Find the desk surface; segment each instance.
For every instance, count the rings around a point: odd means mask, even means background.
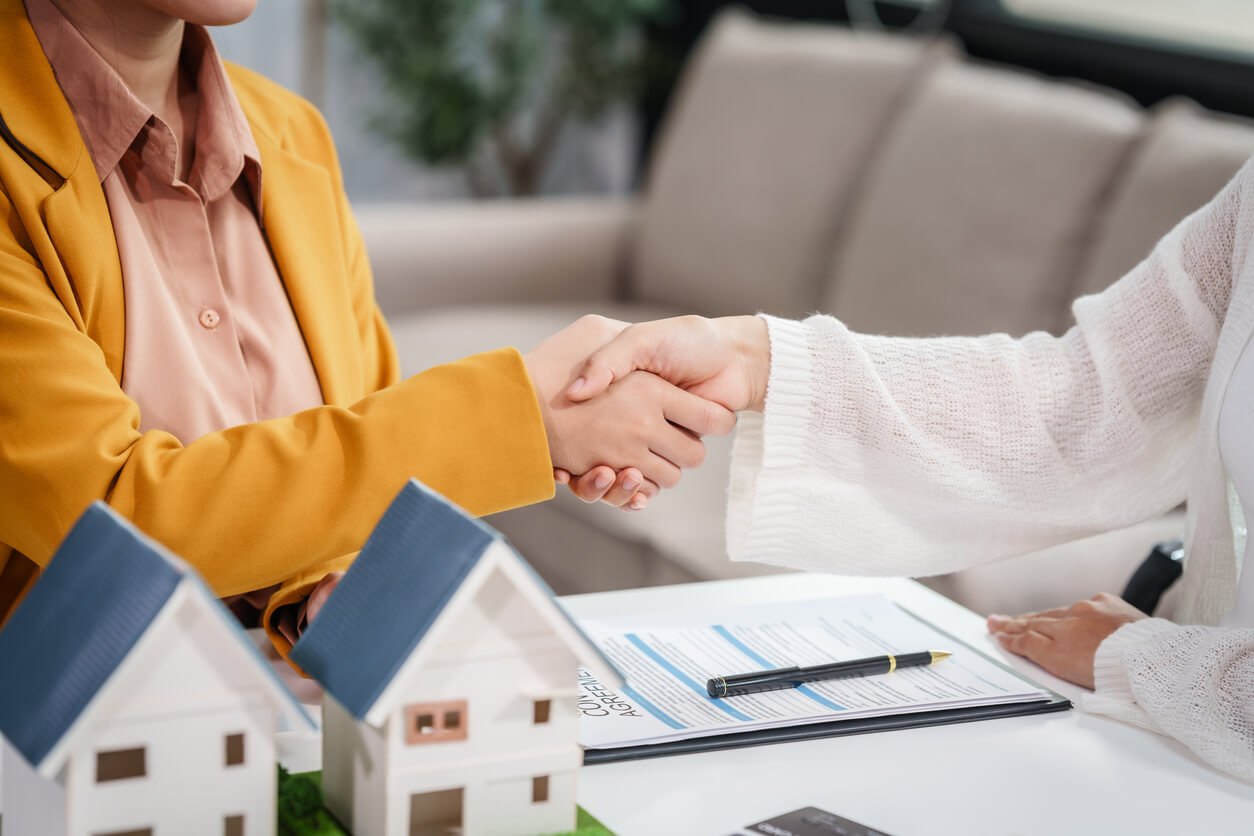
[[[722,836],[750,823],[811,804],[897,836],[1129,836],[1250,834],[1254,829],[1254,788],[1210,769],[1172,740],[1076,709],[1060,713],[824,739],[586,767],[580,774],[579,802],[621,836]],[[986,633],[983,619],[912,581],[791,574],[748,579],[571,596],[561,600],[575,618],[639,613],[688,607],[743,604],[881,592],[977,648],[1005,660],[1040,683],[1077,701],[1083,690],[1047,675],[1033,664],[1001,652]]]

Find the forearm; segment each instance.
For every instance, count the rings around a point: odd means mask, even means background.
[[[345,407],[320,407],[280,419],[241,426],[205,436],[185,447],[161,431],[137,434],[124,406],[106,392],[52,424],[33,413],[6,425],[13,454],[4,458],[0,508],[3,541],[43,564],[79,511],[94,499],[104,499],[197,568],[219,596],[268,587],[337,556],[356,551],[407,478],[416,477],[477,515],[549,498],[553,490],[551,467],[536,398],[517,351],[501,350],[432,369]]]
[[[1122,392],[1104,387],[1081,332],[1059,339],[1036,334],[1017,342],[1003,335],[971,339],[904,340],[854,335],[833,319],[816,317],[803,324],[772,322],[772,375],[758,441],[759,460],[737,455],[732,477],[754,501],[729,513],[729,541],[744,559],[760,560],[772,554],[791,565],[852,572],[930,574],[1028,551],[1134,522],[1169,509],[1184,498],[1188,448],[1204,375],[1196,374],[1182,387],[1178,410],[1140,421]],[[789,532],[790,546],[779,549],[780,529]]]

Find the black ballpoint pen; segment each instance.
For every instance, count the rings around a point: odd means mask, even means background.
[[[747,694],[798,687],[810,682],[841,678],[860,677],[888,673],[899,668],[928,665],[952,655],[943,651],[924,651],[916,653],[897,655],[887,655],[807,667],[794,667],[712,678],[707,681],[707,693],[714,698]]]

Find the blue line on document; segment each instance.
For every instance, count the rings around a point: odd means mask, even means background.
[[[750,648],[742,641],[734,636],[723,625],[715,625],[711,628],[718,634],[751,659],[765,670],[776,669],[778,665],[769,661]],[[846,710],[844,706],[838,704],[822,696],[806,686],[799,686],[795,690],[827,708],[836,711]]]
[[[659,720],[674,729],[684,729],[688,727],[663,712],[632,688],[625,686],[620,690],[630,699],[638,704]]]
[[[747,646],[744,642],[732,635],[730,631],[725,627],[721,625],[714,625],[712,629],[741,652],[747,656],[760,666],[764,670],[770,670],[778,667]]]
[[[725,700],[717,700],[709,698],[705,687],[699,684],[673,664],[633,633],[628,633],[625,637],[648,657],[716,707],[738,720],[751,721],[751,717],[726,704]]]
[[[827,699],[811,689],[807,686],[798,686],[795,690],[826,707],[834,711],[841,711],[846,710],[845,707]]]

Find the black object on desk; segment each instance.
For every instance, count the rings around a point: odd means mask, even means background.
[[[887,654],[882,656],[804,667],[794,667],[711,678],[705,683],[709,697],[716,698],[795,688],[810,682],[885,674],[900,668],[930,665],[951,655],[944,651],[924,651],[915,653],[896,655]]]
[[[1152,616],[1164,593],[1182,574],[1185,551],[1181,539],[1157,543],[1147,557],[1137,568],[1128,582],[1121,596],[1125,601]]]

